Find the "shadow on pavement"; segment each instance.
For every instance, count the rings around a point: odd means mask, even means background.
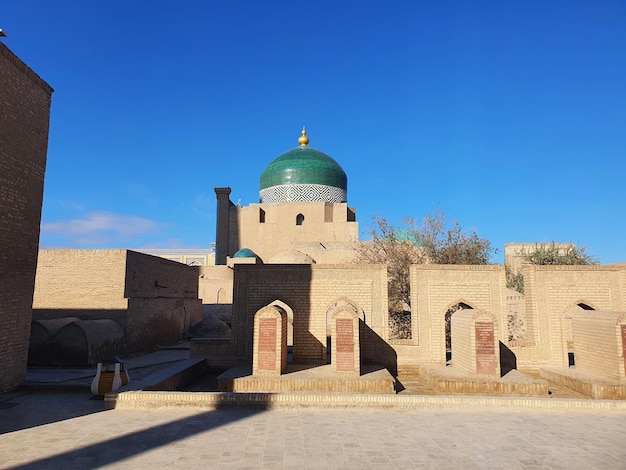
[[[92,394],[87,392],[65,393],[33,393],[13,394],[0,404],[0,426],[0,434],[12,432],[74,418],[104,411],[104,406],[102,400],[92,400]]]
[[[231,407],[225,407],[226,413],[220,409],[191,415],[166,423],[153,426],[83,447],[62,452],[56,455],[39,459],[10,468],[17,470],[48,468],[98,468],[118,462],[163,446],[169,445],[220,426],[247,418],[268,408],[261,403],[254,407],[248,407],[241,409],[235,409]],[[107,411],[108,414],[116,411]]]

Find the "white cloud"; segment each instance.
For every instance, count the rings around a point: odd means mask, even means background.
[[[160,233],[166,225],[146,218],[140,217],[116,214],[102,211],[95,211],[86,214],[80,218],[63,221],[41,223],[41,231],[42,245],[58,244],[69,246],[110,246],[131,241]]]

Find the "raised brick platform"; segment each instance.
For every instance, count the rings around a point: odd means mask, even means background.
[[[285,373],[279,376],[252,376],[250,366],[235,367],[218,376],[218,390],[225,392],[303,392],[328,393],[396,394],[396,380],[385,368],[378,366],[362,366],[362,374],[358,377],[345,377],[333,375],[331,365],[315,366],[304,366],[288,365]]]
[[[485,375],[470,374],[462,370],[435,364],[419,366],[419,374],[429,386],[433,387],[438,392],[444,394],[485,395],[500,395],[548,397],[548,382],[526,375],[514,369],[502,377],[497,377]]]
[[[489,410],[531,409],[552,410],[559,413],[565,410],[605,410],[626,412],[626,401],[602,400],[559,399],[528,397],[432,396],[419,396],[351,394],[276,393],[185,392],[165,391],[157,392],[144,391],[110,392],[105,397],[105,409],[197,408],[207,410],[215,410],[231,407],[239,407],[248,406],[266,409],[285,408],[348,408],[386,410],[445,409],[459,410],[459,408]]]
[[[546,368],[540,369],[540,377],[562,386],[570,388],[591,398],[597,399],[626,400],[626,383],[620,383],[616,380],[612,381],[604,377],[571,368],[566,369]]]

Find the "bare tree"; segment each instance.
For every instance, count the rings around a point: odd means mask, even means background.
[[[458,221],[448,220],[442,211],[438,210],[431,214],[426,214],[421,224],[417,224],[413,218],[405,218],[401,227],[395,226],[382,217],[374,217],[372,226],[369,231],[371,241],[363,242],[358,249],[355,261],[361,263],[386,264],[388,273],[388,290],[391,336],[398,339],[409,339],[411,334],[410,299],[410,266],[414,264],[487,264],[494,252],[489,241],[478,236],[475,231],[464,232]]]

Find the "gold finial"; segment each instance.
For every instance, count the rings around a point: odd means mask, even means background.
[[[308,145],[309,141],[309,139],[306,135],[306,129],[304,125],[303,128],[301,132],[302,134],[300,138],[299,136],[298,142],[301,146],[305,146]]]

